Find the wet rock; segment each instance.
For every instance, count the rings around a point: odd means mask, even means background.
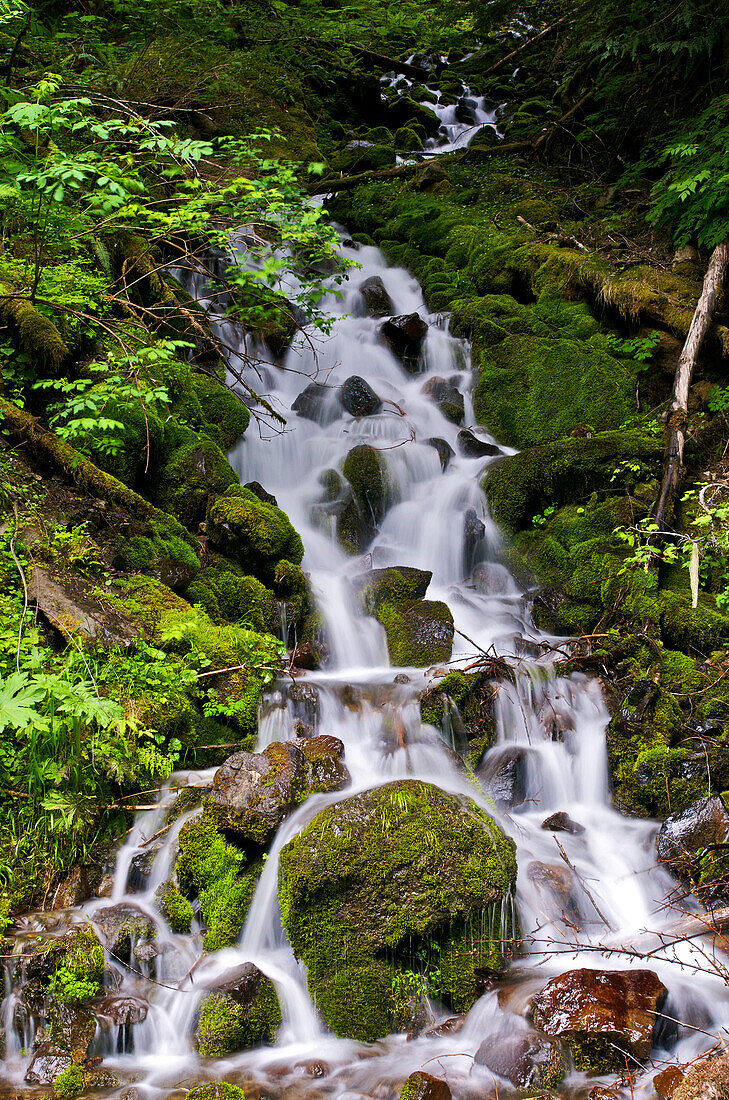
[[[427,380],[423,386],[421,392],[430,397],[438,407],[442,415],[453,423],[458,424],[462,422],[465,409],[463,396],[457,388],[445,379],[436,376]]]
[[[445,1035],[455,1034],[461,1031],[466,1021],[466,1017],[462,1015],[448,1018],[444,1022],[429,1029],[425,1034],[428,1036],[439,1037]]]
[[[434,448],[438,454],[442,471],[446,470],[455,453],[452,447],[443,439],[439,437],[434,437],[424,440],[425,444]]]
[[[86,869],[80,865],[73,868],[57,887],[53,897],[53,907],[57,909],[64,909],[79,905],[90,899],[93,894]]]
[[[559,1038],[571,1048],[577,1068],[600,1073],[624,1068],[626,1054],[643,1062],[650,1055],[657,1015],[665,1001],[668,992],[655,973],[649,970],[609,971],[579,969],[569,971],[550,981],[533,1000],[533,1016],[535,1027],[549,1035]]]
[[[556,832],[563,832],[575,835],[581,834],[585,831],[583,826],[572,820],[567,813],[562,810],[551,815],[541,823],[541,829],[550,830]]]
[[[423,343],[428,330],[428,324],[416,313],[389,318],[381,327],[380,331],[382,336],[394,354],[408,371],[417,372],[419,368],[419,359]]]
[[[277,499],[272,494],[268,493],[262,485],[258,481],[254,481],[245,484],[244,487],[250,491],[260,500],[264,503],[277,507]]]
[[[531,861],[527,867],[526,876],[538,892],[541,903],[541,909],[549,919],[566,921],[572,925],[579,926],[583,915],[581,902],[587,899],[574,874],[568,867],[539,861]]]
[[[320,657],[311,642],[299,642],[291,653],[290,662],[293,667],[303,670],[313,671],[320,667]]]
[[[71,1065],[73,1060],[69,1052],[49,1042],[44,1042],[39,1045],[32,1058],[24,1078],[27,1083],[37,1085],[51,1085],[57,1076]]]
[[[685,1075],[685,1067],[677,1065],[669,1065],[655,1075],[652,1082],[655,1091],[661,1100],[671,1100],[676,1090],[684,1079]]]
[[[501,453],[500,448],[493,444],[477,438],[471,430],[463,429],[458,433],[457,440],[457,444],[460,452],[466,457],[471,458],[492,457]]]
[[[55,999],[50,1004],[47,1030],[49,1040],[57,1046],[70,1052],[86,1051],[94,1038],[96,1030],[96,1020],[93,1011],[84,1005],[76,1004],[67,1004]]]
[[[656,844],[658,859],[669,867],[676,876],[685,880],[698,879],[702,871],[706,873],[708,866],[699,862],[699,853],[713,845],[729,842],[729,815],[718,795],[697,800],[685,809],[666,818],[659,831]]]
[[[362,417],[375,414],[380,410],[382,403],[380,399],[364,378],[354,375],[348,378],[339,389],[338,394],[339,401],[345,410],[353,417]]]
[[[493,963],[501,948],[475,929],[493,904],[499,906],[516,872],[512,845],[495,823],[469,799],[451,795],[428,783],[406,779],[357,794],[323,810],[280,852],[279,891],[283,921],[295,954],[306,963],[309,989],[334,1033],[369,1042],[404,1024],[397,995],[398,949],[416,935],[423,942],[438,938],[445,929],[452,948],[437,957],[439,996],[459,1011],[468,1009],[478,993],[473,967]]]
[[[253,963],[244,963],[208,983],[204,988],[210,992],[203,998],[195,1034],[196,1047],[203,1057],[215,1057],[250,1048],[272,1040],[276,1029],[281,1024],[281,1012],[273,983]]]
[[[477,1049],[474,1060],[477,1064],[485,1066],[494,1073],[506,1078],[517,1088],[542,1089],[553,1089],[566,1074],[566,1066],[558,1045],[530,1032],[513,1032],[509,1034],[500,1033],[487,1037]]]
[[[315,688],[307,684],[292,684],[288,690],[288,697],[292,704],[295,718],[300,719],[312,727],[317,725],[319,717],[319,696]]]
[[[278,508],[263,502],[250,491],[240,486],[231,486],[223,496],[217,498],[209,505],[206,518],[206,528],[211,547],[219,552],[232,558],[248,573],[275,584],[277,565],[281,560],[298,566],[303,556],[303,545],[286,514]]]
[[[115,874],[111,872],[102,876],[102,877],[95,891],[96,897],[103,898],[111,897],[113,893],[115,878]]]
[[[123,1027],[135,1025],[142,1022],[146,1019],[148,1008],[148,1003],[140,998],[132,997],[107,997],[98,1004],[96,1011],[99,1015],[108,1019],[115,1025]]]
[[[291,408],[300,418],[311,420],[323,426],[331,424],[337,415],[337,411],[333,406],[331,400],[331,390],[325,386],[310,382],[292,403]]]
[[[320,1078],[328,1076],[331,1071],[329,1065],[324,1062],[316,1060],[310,1060],[308,1061],[295,1063],[294,1070],[299,1072],[306,1077],[315,1078]]]
[[[494,562],[480,562],[475,565],[472,573],[471,582],[476,590],[489,596],[504,595],[512,590],[512,579],[507,569],[501,564]]]
[[[108,1091],[119,1088],[120,1083],[119,1078],[107,1069],[100,1068],[91,1070],[87,1075],[86,1080],[86,1087],[88,1091]]]
[[[125,962],[129,962],[133,948],[138,943],[151,941],[156,935],[155,923],[144,911],[135,905],[125,902],[97,910],[93,915],[93,922],[106,949],[117,958]]]
[[[215,774],[210,804],[219,826],[242,842],[257,848],[266,846],[285,818],[312,792],[339,790],[349,781],[349,775],[341,759],[343,752],[342,743],[333,738],[314,738],[297,744],[274,742],[261,753],[239,752],[230,757]]]
[[[632,732],[632,727],[639,725],[644,719],[647,712],[657,700],[659,693],[659,686],[651,680],[642,679],[635,682],[624,699],[618,712],[610,723],[610,730],[622,733]]]
[[[383,601],[417,600],[424,598],[432,576],[432,572],[405,566],[393,566],[385,568],[372,570],[354,577],[350,582],[356,598],[367,615],[373,615]]]
[[[464,515],[464,548],[467,561],[471,563],[476,549],[485,536],[485,524],[479,519],[475,510],[470,507]]]
[[[366,315],[372,317],[384,317],[392,314],[394,306],[391,299],[380,276],[373,276],[361,282],[358,289],[364,300]]]
[[[518,746],[509,746],[503,749],[496,749],[488,753],[476,774],[484,790],[495,802],[499,809],[513,808],[524,802],[527,796],[528,772],[528,750]]]
[[[450,178],[445,168],[437,162],[434,161],[427,164],[423,170],[416,175],[410,186],[414,190],[424,192],[429,192],[443,182],[448,182]]]
[[[476,100],[464,96],[459,99],[456,108],[455,116],[457,121],[469,125],[477,125],[477,109],[478,105]]]
[[[129,890],[134,894],[146,890],[155,859],[162,847],[161,843],[155,843],[135,854],[131,859],[128,877]]]
[[[416,1071],[409,1076],[405,1082],[400,1095],[400,1100],[451,1100],[451,1091],[447,1083],[423,1071]]]
[[[227,1081],[214,1081],[199,1085],[188,1091],[184,1100],[246,1100],[246,1095],[241,1088]]]

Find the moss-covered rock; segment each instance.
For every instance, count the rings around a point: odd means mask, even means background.
[[[461,1009],[471,1004],[476,992],[475,966],[499,965],[503,945],[489,935],[489,915],[500,908],[513,883],[516,869],[513,846],[492,820],[468,799],[449,795],[423,782],[401,781],[349,798],[319,814],[302,833],[287,844],[281,852],[279,891],[283,921],[296,955],[306,961],[310,990],[336,1032],[366,1040],[375,1039],[403,1017],[398,992],[418,985]],[[357,1015],[348,1009],[351,1003],[360,1007]]]
[[[408,600],[422,599],[425,595],[433,573],[409,567],[393,567],[373,570],[355,577],[351,583],[358,601],[367,614],[372,615],[384,601],[397,602]]]
[[[172,881],[168,880],[158,887],[155,896],[158,909],[174,933],[185,934],[190,932],[193,916],[193,910],[188,900],[182,895]]]
[[[254,630],[272,633],[278,629],[280,616],[276,599],[273,593],[254,577],[248,576],[231,563],[204,567],[187,588],[186,596],[190,603],[200,605],[215,624],[225,622],[249,626]]]
[[[619,462],[633,462],[639,465],[634,480],[642,480],[643,466],[651,472],[658,467],[663,451],[663,442],[636,431],[594,433],[590,438],[574,437],[532,447],[489,467],[483,481],[493,519],[511,532],[529,526],[533,516],[540,514],[546,507],[578,499],[598,489],[608,489]]]
[[[156,501],[160,507],[175,514],[187,527],[195,528],[204,519],[209,498],[220,496],[226,489],[239,484],[239,479],[218,446],[210,440],[199,438],[174,450],[160,472],[156,490]]]
[[[215,1057],[251,1048],[272,1040],[281,1020],[281,1011],[273,983],[253,964],[247,962],[233,971],[225,972],[215,984],[215,990],[204,997],[195,1033],[195,1044],[202,1057]]]
[[[453,617],[449,607],[441,601],[419,600],[406,600],[402,601],[382,600],[374,614],[385,630],[390,661],[394,666],[409,667],[424,667],[450,660],[454,633]]]
[[[278,508],[262,501],[249,490],[232,486],[225,494],[212,502],[208,508],[206,523],[209,537],[213,546],[240,564],[244,569],[263,580],[273,580],[277,563],[283,560],[299,565],[303,556],[303,543],[285,514]]]
[[[216,1081],[199,1085],[187,1092],[185,1100],[221,1100],[245,1100],[245,1094],[243,1090],[232,1083]]]
[[[262,865],[260,860],[248,861],[243,853],[227,841],[218,829],[216,820],[207,807],[203,813],[184,825],[180,832],[178,840],[179,853],[175,869],[181,891],[189,897],[199,899],[201,916],[208,928],[203,943],[205,950],[212,952],[235,942],[244,923]]]
[[[352,498],[347,508],[338,516],[337,531],[339,540],[344,549],[352,553],[360,553],[368,546],[391,501],[391,489],[388,478],[386,461],[381,452],[368,444],[361,444],[351,449],[345,459],[342,471],[351,488]]]

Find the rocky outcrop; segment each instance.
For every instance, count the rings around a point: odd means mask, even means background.
[[[239,752],[230,757],[215,774],[210,802],[210,807],[221,829],[242,844],[255,848],[265,847],[288,815],[313,792],[341,790],[349,781],[349,774],[343,762],[344,746],[337,738],[321,736],[294,742],[274,742],[261,753]]]
[[[408,1028],[412,1015],[412,976],[408,978],[398,957],[399,945],[422,943],[423,971],[417,984],[459,1010],[470,1006],[477,994],[476,967],[500,965],[502,944],[473,930],[494,927],[487,919],[512,887],[516,870],[513,845],[483,811],[467,798],[452,796],[427,783],[405,780],[352,796],[318,814],[305,830],[288,843],[281,852],[279,890],[283,922],[296,955],[306,962],[309,988],[331,1028],[338,1034],[371,1041],[395,1027]]]
[[[579,969],[569,971],[550,981],[533,1000],[533,1021],[539,1030],[566,1043],[572,1052],[577,1068],[599,1073],[624,1069],[624,1053],[642,1063],[650,1054],[658,1014],[666,999],[667,991],[654,972],[648,970],[612,971]]]

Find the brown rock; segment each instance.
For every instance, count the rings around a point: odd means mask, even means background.
[[[669,1065],[654,1076],[653,1081],[654,1088],[661,1100],[670,1100],[678,1087],[684,1079],[684,1067],[677,1065]]]
[[[531,861],[526,870],[527,877],[537,890],[545,913],[551,919],[563,919],[574,925],[579,925],[583,914],[581,903],[585,896],[573,872],[567,867],[555,864],[549,864],[539,861]]]
[[[418,1071],[411,1074],[405,1082],[401,1094],[401,1098],[405,1097],[409,1100],[451,1100],[451,1092],[447,1083],[422,1071]]]
[[[91,898],[93,893],[89,882],[87,873],[84,867],[77,864],[61,882],[56,889],[53,899],[53,909],[64,909],[79,905]]]
[[[696,860],[698,851],[714,844],[722,844],[729,840],[729,816],[720,797],[714,796],[698,800],[683,810],[667,817],[660,828],[657,840],[657,856],[679,877],[690,878],[696,871]]]
[[[666,999],[667,991],[655,973],[649,970],[611,971],[576,969],[554,978],[535,997],[533,1003],[534,1026],[548,1035],[560,1038],[571,1047],[577,1068],[600,1073],[623,1067],[622,1051],[643,1062],[650,1054],[657,1014]]]
[[[319,656],[311,643],[307,642],[300,642],[295,647],[291,655],[291,664],[296,668],[309,671],[313,671],[319,668]]]
[[[564,832],[575,835],[584,833],[584,827],[572,820],[566,812],[556,812],[544,820],[541,824],[541,829],[550,830],[556,832]]]

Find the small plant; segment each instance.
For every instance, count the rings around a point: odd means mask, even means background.
[[[636,337],[625,339],[611,335],[607,339],[611,351],[622,357],[631,359],[641,365],[639,369],[645,369],[653,357],[660,342],[660,335],[658,331],[652,331],[645,337]]]
[[[554,514],[556,510],[556,505],[550,505],[543,510],[543,512],[537,514],[532,517],[532,523],[535,528],[545,527],[549,520]]]

